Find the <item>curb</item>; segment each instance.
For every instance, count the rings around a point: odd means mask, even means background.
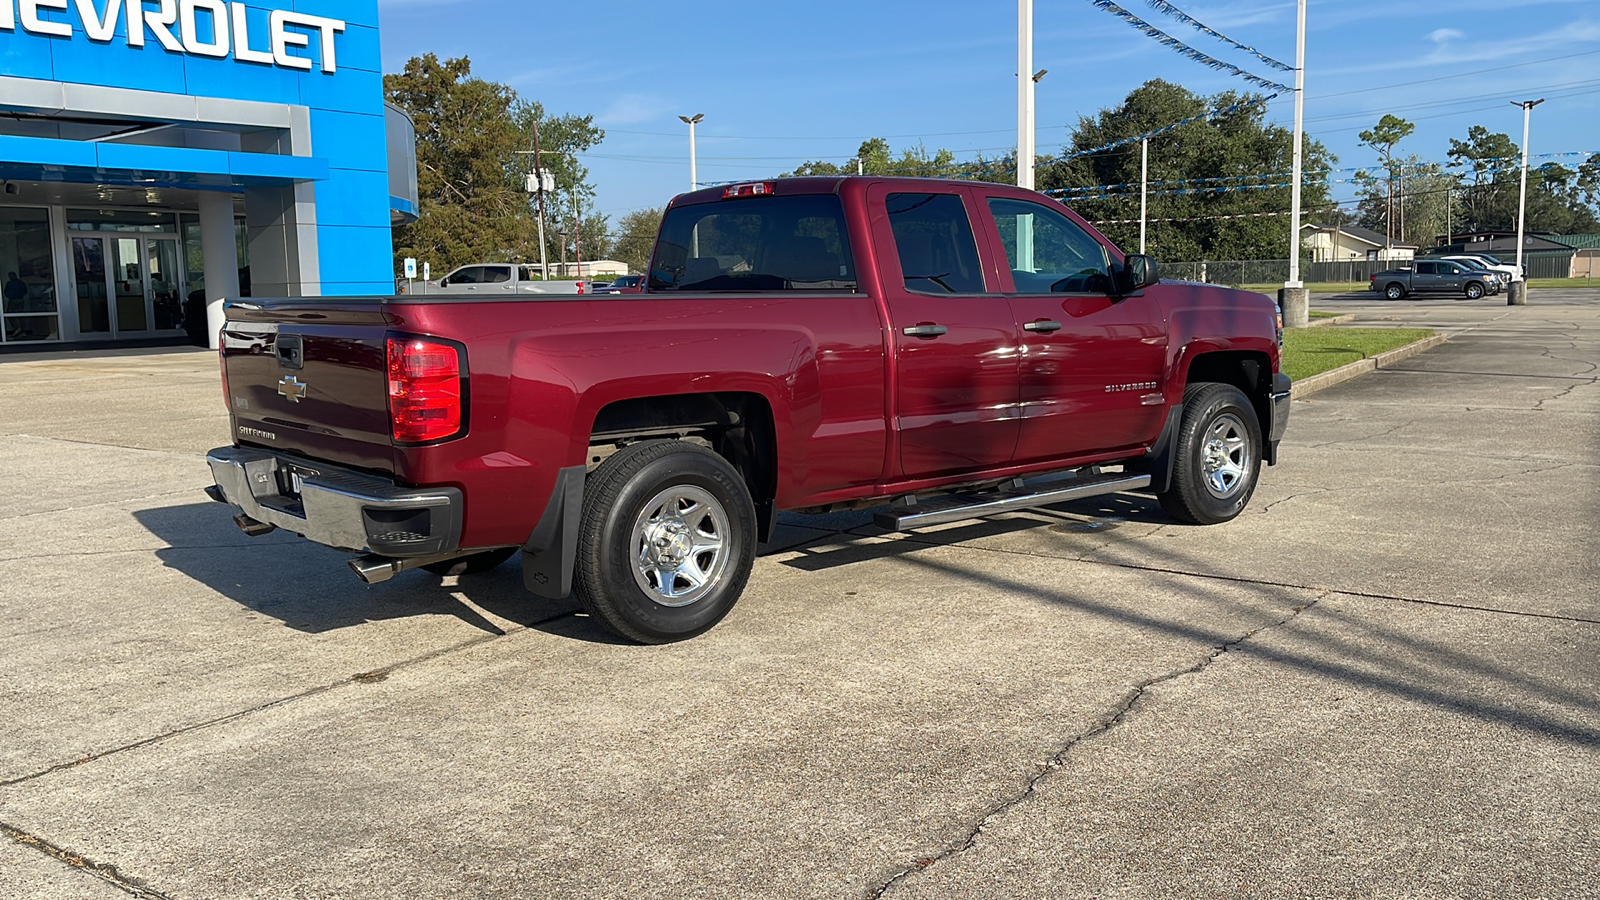
[[[1323,318],[1310,318],[1306,327],[1314,327],[1340,325],[1355,321],[1357,316],[1353,314],[1346,314],[1333,317]]]
[[[1448,340],[1447,335],[1438,334],[1310,377],[1292,384],[1292,398],[1300,399],[1330,387],[1392,365],[1407,358],[1434,348]]]

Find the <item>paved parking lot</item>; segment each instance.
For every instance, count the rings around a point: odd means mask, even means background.
[[[733,615],[703,638],[667,647],[620,646],[571,608],[525,595],[515,565],[461,580],[411,572],[374,587],[359,583],[337,553],[279,534],[247,539],[200,490],[209,482],[201,455],[228,434],[213,356],[192,351],[0,361],[0,898],[783,897],[1600,897],[1600,407],[1600,291],[1540,291],[1521,309],[1484,301],[1321,298],[1313,306],[1450,331],[1449,344],[1295,404],[1283,453],[1240,520],[1210,529],[1170,525],[1151,499],[1128,495],[888,536],[859,516],[790,520]]]

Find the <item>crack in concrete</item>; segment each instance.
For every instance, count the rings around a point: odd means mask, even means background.
[[[90,875],[116,887],[135,897],[151,900],[172,900],[168,895],[150,887],[142,881],[123,874],[112,864],[94,862],[82,855],[66,849],[8,823],[0,822],[0,833],[4,833],[19,845],[30,847],[72,868]]]
[[[1137,684],[1106,716],[1086,730],[1068,739],[1051,758],[1038,767],[1020,790],[994,805],[971,826],[963,839],[930,856],[922,857],[897,871],[867,895],[868,900],[880,900],[899,883],[939,863],[956,857],[974,848],[989,825],[1032,797],[1043,780],[1066,765],[1069,755],[1079,744],[1126,722],[1152,687],[1187,676],[1200,674],[1231,650],[1260,634],[1284,626],[1334,592],[1325,590],[1306,602],[1292,608],[1287,616],[1251,630],[1233,640],[1212,647],[1204,657],[1191,666],[1163,673]]]
[[[204,496],[202,492],[187,488],[179,490],[162,492],[138,497],[117,498],[96,503],[34,511],[12,515],[0,516],[0,522],[78,511],[93,510],[120,504],[134,503],[171,497],[192,496],[198,493]],[[130,514],[136,510],[129,510]]]
[[[111,756],[153,745],[183,735],[229,723],[278,707],[362,682],[361,678],[354,677],[318,686],[245,709],[171,730],[120,746],[89,754],[78,759],[56,764],[29,774],[0,781],[0,789],[36,780],[57,772],[75,768]],[[360,675],[368,681],[379,674],[383,676],[498,639],[525,632],[542,625],[572,616],[574,612],[568,611],[520,625],[503,632],[483,635],[393,663]]]

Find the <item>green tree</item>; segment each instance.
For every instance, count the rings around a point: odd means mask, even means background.
[[[1464,231],[1510,231],[1516,230],[1520,189],[1521,149],[1507,134],[1490,132],[1481,126],[1471,126],[1465,141],[1450,139],[1450,166],[1461,170],[1463,182]],[[1600,229],[1595,212],[1596,201],[1600,201],[1600,154],[1593,155],[1575,170],[1552,162],[1529,167],[1525,230],[1561,234],[1593,232]]]
[[[631,272],[645,272],[648,267],[655,240],[664,212],[663,208],[657,207],[633,211],[623,216],[619,223],[619,231],[613,252],[615,258],[628,264]]]
[[[585,229],[603,237],[606,221],[592,211],[593,189],[575,155],[604,139],[589,117],[566,116],[546,120],[541,104],[523,101],[511,87],[473,77],[469,58],[440,60],[432,53],[408,60],[401,72],[384,76],[385,96],[410,114],[416,127],[419,200],[418,220],[394,229],[395,263],[410,255],[429,262],[441,273],[467,262],[538,260],[537,221],[523,177],[534,168],[533,156],[517,152],[533,149],[533,128],[539,127],[546,166],[556,174],[556,194],[547,196],[547,239],[553,258],[559,258],[559,222],[571,222],[571,210],[578,209]]]
[[[1079,119],[1064,157],[1039,161],[1035,181],[1041,190],[1072,189],[1063,202],[1101,227],[1105,234],[1124,248],[1138,248],[1140,145],[1136,143],[1089,155],[1086,151],[1240,104],[1240,109],[1190,122],[1149,139],[1149,181],[1185,183],[1152,186],[1148,214],[1150,222],[1146,246],[1166,260],[1284,258],[1289,244],[1290,188],[1286,186],[1292,166],[1293,138],[1291,130],[1267,123],[1259,97],[1229,92],[1207,97],[1157,78],[1131,91],[1121,105]],[[1302,203],[1309,219],[1333,208],[1325,174],[1334,159],[1322,144],[1306,136]]]
[[[1395,146],[1415,131],[1414,123],[1386,113],[1374,128],[1360,132],[1358,136],[1361,144],[1375,150],[1379,155],[1382,167],[1385,173],[1385,204],[1382,218],[1386,236],[1391,243],[1399,233],[1395,216],[1396,180],[1404,178],[1404,171],[1395,161]],[[1356,174],[1356,179],[1365,185],[1376,180],[1370,172],[1362,171]]]
[[[1462,230],[1470,231],[1515,229],[1520,149],[1507,134],[1491,132],[1479,124],[1469,127],[1466,141],[1450,138],[1448,154],[1450,160],[1448,166],[1461,172]]]

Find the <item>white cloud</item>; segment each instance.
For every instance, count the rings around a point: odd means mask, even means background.
[[[1458,30],[1450,28],[1441,28],[1432,32],[1427,35],[1428,39],[1436,43],[1442,44],[1452,40],[1460,39],[1465,37],[1464,33]]]

